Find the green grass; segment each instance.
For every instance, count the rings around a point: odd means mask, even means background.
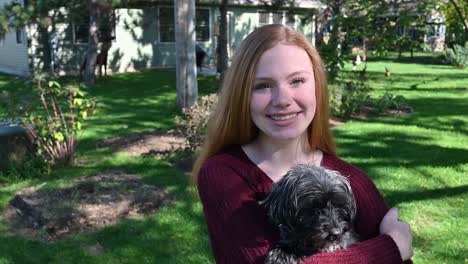
[[[410,63],[392,60],[381,60],[368,63],[369,84],[375,89],[371,96],[379,96],[386,92],[404,96],[415,111],[413,115],[396,117],[377,117],[366,120],[353,120],[334,130],[341,157],[363,169],[372,177],[390,205],[400,208],[401,218],[411,223],[414,236],[415,255],[413,259],[415,263],[467,263],[467,243],[468,232],[466,222],[468,211],[466,203],[468,191],[468,71],[442,65]],[[106,149],[95,149],[96,142],[105,138],[153,129],[169,129],[173,127],[173,116],[178,113],[175,103],[175,74],[171,72],[145,72],[116,75],[102,79],[91,92],[99,99],[99,113],[88,121],[86,131],[80,135],[80,142],[77,158],[83,165],[60,169],[52,176],[46,179],[19,181],[0,187],[0,209],[4,208],[18,189],[45,181],[50,187],[66,185],[72,178],[111,168],[121,168],[129,172],[142,175],[147,183],[158,185],[170,191],[176,197],[177,202],[142,220],[126,220],[116,225],[95,233],[79,235],[60,242],[48,243],[38,242],[7,234],[8,227],[0,220],[0,263],[213,263],[201,206],[183,173],[171,166],[170,159],[178,158],[132,157]],[[198,82],[201,94],[215,91],[216,81],[212,78],[202,76]],[[22,85],[10,76],[0,75],[0,89]],[[99,244],[103,249],[103,253],[96,257],[85,249]],[[384,77],[385,65],[392,71],[391,77]],[[352,73],[347,73],[343,78],[350,78]]]

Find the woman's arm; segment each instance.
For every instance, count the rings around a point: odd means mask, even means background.
[[[222,162],[217,162],[209,159],[201,169],[198,178],[198,190],[203,207],[208,228],[213,254],[217,263],[263,263],[267,252],[272,245],[271,242],[278,240],[278,234],[269,223],[264,209],[259,206],[255,197],[255,193],[248,184],[237,173]]]
[[[268,250],[273,247],[279,238],[278,230],[268,222],[266,212],[258,204],[255,192],[249,184],[233,169],[220,162],[208,161],[203,167],[198,178],[198,189],[204,210],[214,257],[217,263],[263,263]],[[364,230],[364,235],[373,237],[363,242],[358,243],[345,250],[329,253],[317,254],[306,259],[304,263],[357,263],[361,264],[370,263],[402,263],[398,248],[392,238],[387,235],[378,235],[378,229],[382,216],[376,217],[370,216],[370,226],[360,225],[364,229],[371,228],[375,230]],[[365,203],[358,203],[358,215],[360,210],[365,210],[364,214],[376,208]],[[377,200],[381,198],[379,193]],[[358,200],[364,198],[360,196]]]

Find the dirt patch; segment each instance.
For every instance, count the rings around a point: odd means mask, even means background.
[[[164,205],[170,204],[175,201],[168,193],[155,186],[145,184],[140,176],[128,174],[119,170],[114,170],[83,177],[77,178],[71,187],[56,189],[47,189],[42,185],[20,190],[10,202],[4,213],[4,217],[12,226],[13,232],[36,239],[51,241],[61,239],[70,235],[85,232],[96,231],[118,222],[121,218],[132,217],[140,218],[147,214],[154,212]]]
[[[362,106],[359,112],[351,115],[351,118],[354,119],[364,120],[372,117],[381,116],[403,116],[411,114],[415,111],[413,108],[409,106],[402,106],[398,109],[389,109],[383,112],[379,112],[375,107],[369,106]]]
[[[186,139],[183,137],[175,135],[170,132],[162,130],[158,130],[154,131],[137,133],[132,133],[124,136],[114,137],[101,141],[96,144],[97,148],[109,147],[115,151],[124,151],[133,156],[148,155],[165,154],[177,151],[183,150],[185,145]]]

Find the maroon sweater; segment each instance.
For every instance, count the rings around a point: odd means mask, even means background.
[[[257,203],[265,198],[271,189],[273,182],[260,168],[249,159],[240,146],[234,146],[223,150],[209,159],[203,164],[198,179],[198,190],[203,206],[211,242],[212,251],[217,263],[263,263],[268,250],[273,247],[279,239],[279,230],[269,222],[266,211]],[[357,243],[344,250],[340,250],[330,253],[319,253],[305,259],[302,263],[354,263],[358,264],[373,263],[401,263],[402,261],[398,248],[392,238],[387,235],[379,235],[379,225],[388,208],[383,198],[371,180],[364,172],[336,157],[324,153],[321,166],[338,171],[350,180],[357,206],[357,213],[355,221],[355,227],[363,242]]]

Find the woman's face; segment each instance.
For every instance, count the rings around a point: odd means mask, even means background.
[[[260,136],[265,136],[272,139],[281,140],[287,140],[296,139],[307,133],[307,128],[312,121],[316,112],[315,81],[312,63],[306,51],[298,46],[279,43],[262,55],[257,66],[251,100],[250,109],[253,122],[260,129]]]

